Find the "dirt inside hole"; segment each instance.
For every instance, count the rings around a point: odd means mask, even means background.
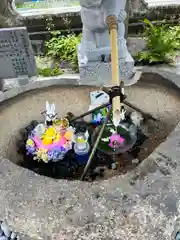
[[[81,114],[83,112],[87,111],[89,104],[89,92],[97,89],[93,87],[77,87],[69,86],[67,87],[51,87],[39,90],[31,91],[6,102],[0,106],[0,155],[11,160],[13,162],[17,164],[21,159],[16,150],[15,143],[19,129],[26,126],[30,121],[35,119],[41,121],[43,119],[40,113],[45,109],[45,101],[54,102],[56,105],[57,112],[59,117],[64,116],[69,111],[77,115]],[[164,141],[167,136],[174,128],[177,124],[180,118],[180,99],[178,90],[164,85],[164,78],[162,81],[156,78],[150,82],[141,81],[137,84],[126,88],[125,90],[128,97],[128,101],[145,111],[151,114],[159,120],[158,122],[148,121],[142,128],[143,132],[149,137],[140,148],[140,152],[138,156],[139,162],[143,161],[160,143]],[[104,180],[118,174],[123,174],[131,170],[137,166],[137,163],[132,156],[124,154],[118,158],[118,166],[117,170],[107,170],[105,173]],[[157,79],[159,83],[155,83]]]

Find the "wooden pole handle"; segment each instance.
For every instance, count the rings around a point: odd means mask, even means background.
[[[110,32],[110,36],[111,52],[111,62],[112,80],[112,85],[118,86],[120,85],[119,72],[119,66],[118,47],[118,28],[117,21],[115,16],[108,16],[106,22]],[[113,123],[115,119],[116,119],[120,121],[121,107],[120,96],[116,96],[118,97],[114,97],[112,101],[112,105]]]

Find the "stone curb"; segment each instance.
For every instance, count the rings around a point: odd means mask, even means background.
[[[6,100],[10,99],[28,91],[53,86],[67,85],[78,86],[94,86],[98,87],[102,86],[103,82],[100,83],[95,81],[91,81],[86,82],[81,80],[79,76],[79,74],[69,74],[65,75],[61,75],[56,77],[43,77],[33,78],[29,83],[29,84],[19,86],[12,88],[11,88],[5,92],[4,93],[0,92],[0,103],[1,103]],[[143,73],[153,73],[158,74],[178,86],[179,86],[180,82],[180,69],[174,67],[170,67],[165,65],[164,66],[152,67],[137,67],[136,70]],[[136,82],[131,83],[131,81],[129,85],[133,84]]]
[[[33,79],[33,81],[30,81],[29,84],[23,85],[13,88],[10,89],[4,92],[2,96],[2,92],[0,96],[0,103],[1,103],[6,100],[10,99],[19,95],[26,92],[37,89],[44,88],[52,86],[69,85],[77,86],[80,85],[79,81],[79,77],[75,75],[65,75],[67,76],[63,76],[42,78]]]
[[[57,216],[67,215],[68,219],[74,214],[79,212],[76,208],[79,203],[76,199],[81,199],[82,194],[85,206],[81,208],[86,210],[86,204],[97,204],[87,207],[93,209],[93,211],[98,211],[94,206],[110,201],[112,207],[118,200],[118,204],[116,208],[120,207],[123,202],[121,195],[127,193],[133,198],[137,197],[142,198],[141,203],[142,205],[145,198],[143,194],[144,189],[148,188],[147,192],[151,190],[151,193],[159,196],[160,189],[162,185],[159,186],[159,190],[157,190],[157,184],[163,180],[166,184],[166,188],[170,184],[175,174],[179,175],[180,161],[180,149],[179,145],[180,139],[180,122],[165,141],[157,147],[154,151],[135,171],[124,176],[118,176],[111,179],[100,182],[88,183],[76,181],[72,182],[68,182],[64,180],[59,180],[55,181],[52,179],[37,175],[32,172],[14,165],[13,163],[6,159],[0,158],[0,168],[3,176],[0,180],[1,192],[0,205],[6,204],[8,208],[4,207],[0,207],[0,217],[4,216],[9,221],[10,225],[14,225],[18,232],[23,232],[28,229],[27,233],[31,239],[59,239],[76,239],[80,240],[80,238],[68,238],[61,232],[57,237],[57,232],[50,231],[53,237],[47,237],[48,233],[43,238],[45,229],[49,228],[50,224],[57,220]],[[2,103],[27,91],[53,86],[64,86],[68,85],[81,86],[83,85],[92,86],[91,83],[86,84],[80,80],[78,75],[69,75],[51,78],[39,78],[29,84],[6,91],[3,95],[1,102]],[[179,70],[172,67],[162,66],[160,67],[138,67],[137,70],[147,73],[156,73],[172,82],[180,88]],[[156,169],[152,172],[147,172],[146,176],[147,180],[137,179],[136,176],[144,171],[149,163],[155,163]],[[68,207],[63,199],[63,195],[68,192],[67,196]],[[100,193],[101,197],[96,200],[93,197],[96,192]],[[151,240],[162,240],[166,238],[154,237]],[[59,227],[63,228],[64,223],[59,220]],[[82,222],[77,222],[75,226],[77,229]],[[40,227],[37,234],[36,221]],[[109,205],[106,212],[110,213],[111,209]],[[70,225],[75,224],[72,217]],[[39,224],[39,216],[43,223]],[[166,177],[164,174],[165,171],[169,173]],[[122,192],[117,197],[117,191]],[[156,207],[151,201],[151,207]],[[90,210],[88,217],[92,216]],[[133,185],[131,180],[135,179]],[[163,194],[163,199],[167,194]],[[31,216],[31,211],[35,214]],[[98,85],[94,83],[93,87]],[[176,194],[180,196],[180,192]],[[117,216],[117,221],[120,221]],[[88,216],[83,215],[84,218]],[[96,237],[93,239],[100,239]],[[177,199],[177,205],[179,200]],[[26,225],[26,220],[28,225]]]
[[[34,19],[39,18],[40,15],[42,18],[46,16],[52,15],[57,16],[67,16],[65,17],[71,16],[80,15],[81,6],[75,6],[73,7],[63,7],[59,8],[45,9],[32,10],[26,11],[19,11],[19,12],[24,18],[29,19]]]

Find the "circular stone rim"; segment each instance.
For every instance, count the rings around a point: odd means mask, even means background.
[[[57,201],[57,196],[61,196],[64,189],[67,189],[67,183],[68,185],[68,189],[72,194],[72,200],[73,198],[73,193],[81,195],[80,190],[83,192],[90,191],[88,196],[94,196],[96,191],[103,192],[103,189],[106,189],[106,193],[112,194],[117,188],[122,187],[122,193],[129,189],[129,193],[136,194],[138,193],[132,193],[132,180],[135,185],[136,177],[147,164],[148,161],[155,162],[159,152],[167,154],[167,147],[171,142],[171,140],[177,138],[177,128],[180,123],[179,122],[172,133],[168,134],[166,141],[162,143],[154,150],[152,154],[145,159],[134,171],[123,176],[120,175],[106,180],[91,183],[76,181],[58,180],[50,179],[46,177],[38,175],[33,172],[15,165],[11,161],[0,156],[0,168],[4,175],[2,180],[0,180],[1,187],[1,191],[5,193],[5,195],[13,196],[11,200],[10,196],[8,200],[4,198],[0,199],[0,203],[6,202],[8,209],[0,208],[0,215],[5,217],[11,225],[15,226],[18,232],[23,232],[30,229],[27,233],[29,236],[22,239],[34,239],[35,234],[36,232],[38,237],[42,236],[42,228],[40,228],[40,232],[38,234],[36,227],[34,229],[31,221],[33,221],[33,217],[29,216],[29,220],[26,219],[28,216],[26,210],[23,206],[23,198],[26,208],[36,210],[36,208],[30,200],[33,194],[36,201],[40,201],[38,211],[42,207],[41,204],[43,200],[47,203],[45,213],[49,215],[48,208],[53,203],[51,202]],[[57,78],[41,81],[31,82],[28,84],[17,88],[11,89],[4,93],[4,99],[0,101],[3,103],[7,100],[15,97],[29,91],[36,89],[40,89],[52,86],[63,86],[67,85],[72,86],[98,86],[95,82],[90,84],[82,82],[76,77],[67,78],[61,77],[62,78]],[[145,67],[141,69],[144,73],[153,73],[165,77],[167,81],[174,83],[180,89],[180,85],[179,76],[169,68],[159,70],[158,68],[149,68]],[[31,225],[32,229],[28,227],[23,221],[21,216],[25,217],[26,220]],[[19,186],[26,189],[23,196]],[[48,227],[47,222],[41,222],[44,227]],[[127,189],[123,189],[123,183],[125,183]],[[107,185],[108,181],[110,184],[108,189]],[[48,192],[44,191],[49,188]]]

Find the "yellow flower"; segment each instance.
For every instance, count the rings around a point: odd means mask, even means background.
[[[47,153],[47,149],[41,148],[38,150],[42,153]]]
[[[34,143],[32,139],[28,139],[26,143],[28,146],[33,147],[34,147]]]
[[[45,132],[42,138],[42,141],[44,145],[47,145],[52,144],[53,141],[56,137],[57,136],[57,132],[55,128],[53,127],[49,127]]]
[[[42,143],[45,145],[53,144],[52,143],[53,140],[52,137],[48,137],[50,138],[46,137],[44,139],[43,137]]]
[[[36,154],[36,158],[35,156],[34,160],[38,160],[38,161],[42,160],[43,162],[48,163],[48,157],[47,150],[42,148],[38,150]]]
[[[59,141],[61,137],[59,133],[57,133],[55,138],[53,142],[55,143]]]
[[[43,161],[43,162],[48,163],[48,155],[45,153],[43,153],[41,157]]]
[[[54,127],[50,127],[45,131],[44,136],[51,137],[55,137],[55,136],[57,133],[56,129]]]

